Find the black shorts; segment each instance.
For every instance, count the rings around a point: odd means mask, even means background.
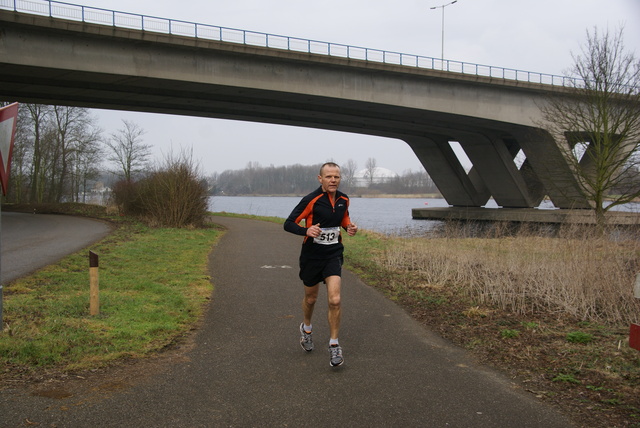
[[[330,276],[341,276],[343,257],[341,256],[328,259],[300,259],[300,271],[299,276],[306,287],[311,287],[323,281]]]

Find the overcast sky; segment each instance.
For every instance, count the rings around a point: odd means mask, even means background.
[[[441,54],[442,30],[442,8],[430,10],[451,0],[326,0],[322,1],[286,0],[194,0],[178,2],[174,0],[71,0],[70,3],[213,25],[439,58]],[[625,47],[640,57],[640,0],[459,0],[445,8],[444,55],[446,59],[561,75],[573,64],[571,53],[578,54],[586,39],[586,31],[594,29],[614,31],[624,25]],[[106,135],[123,128],[122,119],[133,121],[146,131],[144,143],[153,144],[157,159],[172,150],[191,149],[206,174],[244,168],[248,162],[259,162],[262,166],[300,164],[310,165],[332,159],[339,163],[353,158],[362,169],[368,157],[376,158],[378,165],[400,173],[422,167],[405,142],[369,136],[245,122],[102,110],[93,110]],[[300,144],[313,144],[315,151],[299,150]]]

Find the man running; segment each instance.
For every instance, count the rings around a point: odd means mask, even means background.
[[[303,322],[300,326],[300,342],[303,349],[308,352],[313,350],[311,318],[318,295],[321,281],[326,284],[328,300],[328,319],[330,330],[330,338],[329,349],[331,366],[340,366],[344,361],[338,338],[341,316],[341,270],[343,262],[343,247],[340,227],[344,228],[349,236],[354,236],[358,229],[356,225],[351,223],[348,210],[349,202],[347,195],[337,190],[340,183],[340,167],[331,161],[322,165],[318,177],[320,187],[303,198],[290,214],[284,224],[284,230],[305,237],[303,243],[299,260],[300,266],[299,276],[305,286],[305,292],[302,304]],[[299,225],[304,220],[304,226]]]

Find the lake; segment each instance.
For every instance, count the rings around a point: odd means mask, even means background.
[[[411,210],[415,208],[436,207],[445,207],[449,206],[444,199],[430,198],[363,198],[351,197],[350,202],[350,214],[352,221],[362,228],[390,235],[406,236],[422,236],[444,223],[438,220],[412,220]],[[224,212],[286,218],[302,197],[219,196],[209,197],[209,210],[215,212]],[[630,212],[640,212],[640,203],[631,203],[612,209]],[[553,206],[549,201],[544,201],[539,208],[552,210]],[[497,208],[497,204],[491,199],[486,206],[490,208]]]
[[[421,235],[440,225],[442,221],[426,220],[413,220],[411,213],[412,208],[435,207],[445,207],[449,206],[444,199],[414,198],[359,198],[351,197],[350,202],[350,218],[361,228],[391,235]],[[286,218],[302,197],[219,196],[209,197],[209,210],[215,212],[224,212]]]

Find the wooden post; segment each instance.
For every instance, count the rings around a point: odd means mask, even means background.
[[[90,276],[90,315],[94,316],[99,314],[99,277],[98,275],[99,259],[98,255],[91,251],[89,252]]]

